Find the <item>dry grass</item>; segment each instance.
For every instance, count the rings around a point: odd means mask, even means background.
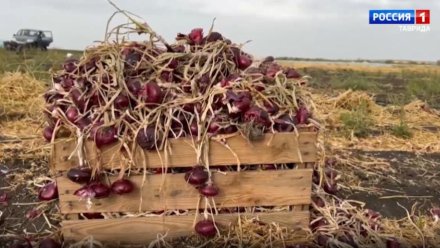
[[[19,117],[21,119],[25,117],[35,118],[41,111],[44,102],[41,96],[44,93],[45,87],[43,82],[37,80],[30,75],[17,72],[13,72],[11,73],[7,73],[1,76],[0,81],[0,120],[7,120]]]
[[[17,72],[12,73],[6,73],[0,77],[0,157],[10,156],[17,157],[34,157],[39,154],[48,152],[40,148],[44,144],[41,138],[42,109],[44,104],[42,96],[45,89],[44,83],[34,78],[28,74],[24,74]]]
[[[373,66],[367,63],[366,64],[342,63],[338,63],[326,62],[326,63],[297,61],[286,61],[280,60],[279,63],[288,66],[292,66],[297,69],[312,68],[318,68],[326,70],[334,71],[339,70],[349,70],[367,72],[399,73],[403,70],[407,71],[425,73],[440,73],[440,66],[432,65],[425,65],[401,64],[397,65],[393,64],[386,64],[379,66]]]

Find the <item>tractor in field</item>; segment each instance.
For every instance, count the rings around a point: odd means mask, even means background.
[[[53,37],[51,31],[38,30],[32,29],[20,29],[17,33],[13,35],[13,40],[3,42],[4,47],[5,49],[19,52],[27,48],[36,48],[45,51],[49,45],[53,42]]]

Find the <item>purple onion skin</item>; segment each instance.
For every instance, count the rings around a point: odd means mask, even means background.
[[[92,172],[90,168],[84,168],[79,167],[75,168],[72,168],[68,171],[67,176],[71,181],[78,183],[87,183],[91,180],[92,174]]]
[[[115,127],[111,126],[109,127],[99,127],[96,131],[94,138],[95,138],[95,143],[98,148],[101,148],[107,145],[109,145],[117,141],[117,130]]]
[[[54,133],[54,129],[53,128],[48,126],[49,127],[45,127],[43,131],[43,136],[46,141],[49,142],[51,141]]]
[[[140,129],[136,137],[136,141],[139,146],[143,149],[148,150],[155,150],[157,145],[158,148],[159,146],[162,141],[162,137],[160,134],[156,134],[156,132],[155,128],[151,127]]]
[[[308,122],[309,114],[308,110],[304,107],[303,106],[298,109],[298,110],[295,117],[298,124],[307,124]]]
[[[104,219],[104,216],[100,213],[81,213],[88,219]]]
[[[111,189],[106,185],[100,182],[94,182],[89,185],[90,189],[94,192],[94,198],[99,199],[103,198],[107,198],[110,194],[111,193]]]
[[[38,198],[42,201],[48,201],[59,198],[58,197],[58,191],[56,183],[52,182],[45,185],[41,188],[40,187]]]
[[[195,231],[200,235],[206,237],[214,237],[217,233],[217,231],[215,227],[215,223],[213,221],[209,220],[202,220],[197,223],[195,227]]]
[[[61,244],[50,238],[45,238],[47,239],[42,240],[39,245],[39,248],[61,248]]]
[[[120,195],[130,193],[132,192],[134,188],[134,184],[129,180],[125,179],[121,179],[112,183],[111,188],[112,192]]]
[[[401,246],[397,239],[393,238],[391,238],[387,240],[386,244],[386,248],[400,248]]]
[[[209,185],[204,185],[203,187],[199,188],[199,191],[201,195],[208,197],[213,197],[218,195],[219,193],[219,188],[213,185],[207,184]]]
[[[185,179],[189,184],[197,186],[206,183],[209,177],[208,171],[207,173],[202,166],[197,166],[192,169],[185,174]]]

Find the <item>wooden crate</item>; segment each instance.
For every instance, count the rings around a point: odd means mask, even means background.
[[[317,132],[301,131],[298,136],[294,133],[266,134],[263,140],[251,143],[238,136],[228,138],[227,143],[237,156],[232,155],[231,151],[218,141],[210,140],[209,160],[211,166],[223,166],[237,164],[238,156],[241,165],[295,163],[296,167],[290,170],[266,170],[219,173],[213,173],[213,180],[220,189],[220,194],[215,197],[216,207],[287,206],[293,206],[290,211],[271,213],[253,213],[250,217],[258,217],[260,221],[270,223],[274,222],[294,228],[307,228],[309,223],[309,204],[311,203],[312,165],[317,159]],[[200,197],[197,190],[185,182],[183,174],[147,175],[142,190],[143,174],[129,177],[136,185],[135,191],[130,194],[122,196],[114,195],[105,199],[94,200],[94,205],[88,210],[85,203],[72,193],[81,186],[72,182],[64,175],[67,169],[78,164],[75,157],[68,159],[75,146],[75,141],[56,142],[53,148],[52,166],[59,173],[57,179],[61,212],[66,217],[61,226],[65,240],[79,240],[89,236],[104,242],[120,242],[135,243],[148,242],[156,239],[158,233],[167,234],[167,238],[189,235],[193,233],[193,223],[195,218],[202,219],[203,215],[143,217],[112,219],[84,220],[78,218],[79,213],[94,212],[119,212],[160,211],[166,209],[196,209]],[[168,158],[168,167],[193,167],[197,162],[191,139],[182,138],[171,140],[171,151]],[[119,143],[98,152],[92,143],[87,142],[85,151],[89,163],[100,163],[101,168],[112,169],[120,168],[122,161]],[[146,164],[150,168],[161,168],[164,154],[156,152],[146,152],[138,149],[134,156],[135,166],[142,167]],[[223,227],[237,220],[239,214],[220,214],[215,216],[215,221]],[[203,210],[204,204],[202,199],[199,207]]]

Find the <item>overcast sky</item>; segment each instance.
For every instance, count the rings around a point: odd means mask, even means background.
[[[368,59],[391,59],[440,60],[440,0],[305,0],[132,0],[113,0],[119,7],[142,16],[156,31],[169,41],[173,40],[177,32],[188,33],[193,27],[201,27],[208,30],[214,17],[216,16],[215,29],[237,43],[253,40],[244,49],[258,56],[270,55],[314,58],[349,59],[363,58]],[[113,7],[105,0],[0,0],[0,40],[10,39],[19,28],[31,28],[53,30],[55,40],[52,47],[75,49],[82,49],[94,41],[103,39],[107,20],[114,11]],[[398,25],[368,25],[368,13],[369,9],[431,9],[431,32],[400,32]]]

